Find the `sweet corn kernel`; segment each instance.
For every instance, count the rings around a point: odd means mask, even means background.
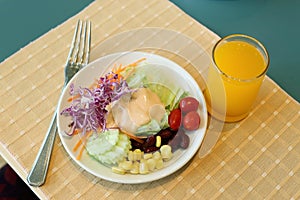
[[[129,161],[126,160],[122,162],[119,164],[119,167],[127,171],[132,169],[132,161],[128,160]]]
[[[161,136],[156,136],[156,147],[160,147],[161,145]]]
[[[128,160],[133,161],[134,161],[133,158],[133,151],[129,151],[127,156],[128,158]]]
[[[146,160],[147,160],[153,157],[153,154],[151,153],[146,153],[148,154],[144,154],[143,158]]]
[[[156,169],[162,169],[164,165],[163,162],[163,160],[162,159],[158,159],[157,161],[156,159]]]
[[[162,145],[164,146],[161,146],[160,150],[162,158],[165,160],[167,160],[171,159],[172,155],[172,150],[171,146],[167,145]]]
[[[158,151],[157,151],[153,153],[153,158],[157,160],[160,159],[161,159],[161,153]]]
[[[140,174],[148,174],[149,172],[148,166],[146,161],[145,160],[141,160],[139,170]]]
[[[131,174],[139,174],[139,166],[140,168],[139,164],[140,166],[139,162],[134,162],[132,165],[132,169],[130,171]]]
[[[123,169],[119,167],[113,166],[112,168],[112,172],[115,173],[119,174],[124,175],[126,171]]]
[[[147,160],[148,169],[151,171],[154,171],[156,167],[156,160],[155,160],[152,158],[151,158]]]
[[[135,149],[133,152],[133,161],[141,160],[142,158],[142,151],[139,149]]]

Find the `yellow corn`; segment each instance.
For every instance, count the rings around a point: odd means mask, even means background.
[[[160,147],[161,145],[161,136],[156,136],[156,147]]]

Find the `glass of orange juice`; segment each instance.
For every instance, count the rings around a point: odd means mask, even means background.
[[[235,122],[243,119],[248,115],[257,95],[269,65],[269,58],[267,50],[259,41],[252,37],[240,34],[234,34],[223,38],[214,46],[212,54],[213,62],[209,68],[207,80],[207,89],[203,92],[207,102],[208,110],[213,117],[226,122]]]

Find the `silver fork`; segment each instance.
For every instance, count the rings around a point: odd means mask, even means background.
[[[70,51],[67,60],[65,70],[65,77],[64,88],[71,78],[82,68],[88,63],[89,59],[90,52],[91,32],[91,22],[87,21],[83,22],[84,21],[79,20],[76,27],[72,42]],[[44,184],[52,151],[57,129],[56,118],[57,109],[56,109],[46,135],[31,170],[27,178],[28,183],[32,186],[40,186]]]

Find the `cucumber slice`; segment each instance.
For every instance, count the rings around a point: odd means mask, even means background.
[[[87,143],[86,148],[89,155],[90,155],[97,160],[104,164],[112,165],[117,163],[125,158],[131,147],[130,139],[125,134],[119,133],[119,129],[113,129],[106,131],[95,136],[90,137]]]

